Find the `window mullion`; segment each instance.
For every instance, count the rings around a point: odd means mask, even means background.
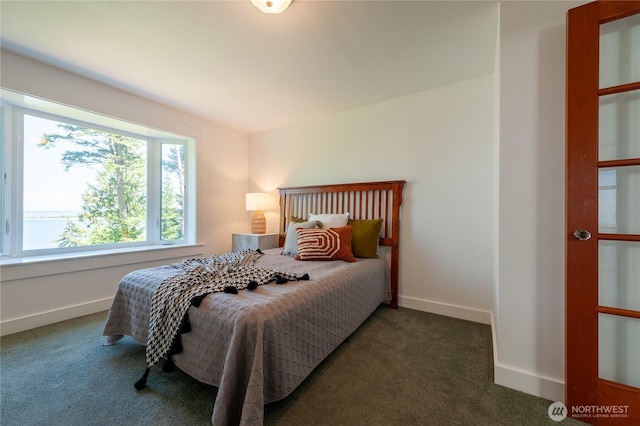
[[[10,253],[13,256],[22,254],[23,248],[22,240],[23,234],[23,200],[22,195],[23,191],[24,161],[24,152],[23,148],[24,134],[24,112],[18,108],[12,107],[10,117],[10,132],[11,136],[9,145],[11,152],[11,158],[15,158],[16,161],[7,165],[8,183],[10,206],[7,210],[10,227],[10,231],[8,237],[9,241]]]
[[[184,238],[188,241],[196,241],[196,199],[195,195],[196,181],[196,159],[194,154],[195,150],[195,142],[191,141],[190,143],[185,143],[185,181],[187,189],[185,193],[184,205],[185,213],[184,217],[185,223],[185,233]]]
[[[152,244],[158,244],[161,242],[160,233],[161,209],[161,180],[162,176],[161,171],[161,145],[152,140],[148,140],[147,179],[147,241]]]
[[[12,247],[9,241],[10,221],[10,215],[7,209],[13,204],[7,201],[13,192],[10,189],[11,182],[10,178],[11,174],[11,164],[10,160],[11,156],[10,143],[5,142],[12,140],[11,134],[9,132],[11,126],[6,123],[10,117],[10,107],[5,107],[5,105],[0,105],[0,151],[3,155],[3,159],[0,165],[0,201],[0,256],[12,255],[11,251]]]

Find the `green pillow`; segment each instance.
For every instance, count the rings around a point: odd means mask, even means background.
[[[352,251],[355,257],[364,258],[378,258],[378,246],[383,219],[369,220],[354,220],[350,219],[347,224],[352,226],[352,238],[351,243],[352,247]]]
[[[291,216],[289,223],[299,223],[306,222],[307,220],[303,218],[300,218],[295,216]]]

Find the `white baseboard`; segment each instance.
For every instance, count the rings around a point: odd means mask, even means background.
[[[513,367],[498,364],[494,364],[494,382],[499,385],[503,386],[546,399],[552,402],[565,402],[565,386],[564,382],[557,380],[540,376],[531,372],[523,371]]]
[[[498,355],[498,345],[496,331],[497,330],[494,316],[491,312],[491,322],[493,346],[494,376],[494,383],[503,386],[555,402],[565,402],[565,385],[563,381],[541,376],[534,373],[506,365],[500,363]]]
[[[398,306],[451,317],[485,324],[491,324],[491,314],[490,312],[467,307],[449,304],[404,296],[398,296]]]
[[[503,386],[552,401],[565,402],[565,385],[563,381],[541,376],[534,373],[499,363],[498,355],[498,345],[493,312],[427,300],[408,297],[398,296],[398,302],[399,306],[456,318],[490,325],[492,333],[494,369],[494,383]]]
[[[6,320],[0,323],[0,335],[3,336],[47,325],[66,320],[107,310],[110,308],[113,298],[107,298],[79,305],[71,306],[59,309],[40,313],[14,319]]]

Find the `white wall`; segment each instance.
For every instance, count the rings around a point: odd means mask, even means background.
[[[251,136],[249,160],[250,186],[269,190],[276,186],[391,179],[407,179],[401,236],[400,305],[485,322],[487,311],[493,311],[495,343],[495,382],[552,400],[564,400],[564,122],[565,12],[581,2],[511,2],[500,2],[499,52],[495,74],[422,93]],[[270,224],[275,232],[276,220]]]
[[[404,191],[401,236],[399,305],[454,315],[488,323],[491,307],[493,276],[492,230],[493,180],[493,77],[488,75],[444,87],[344,112],[308,122],[251,135],[249,155],[250,186],[270,190],[279,186],[403,179],[408,182]],[[277,231],[277,221],[267,217],[269,230]]]
[[[2,267],[0,290],[1,304],[0,323],[5,334],[81,315],[108,309],[118,281],[123,275],[131,270],[169,262],[182,257],[227,252],[231,247],[231,233],[247,231],[247,214],[244,208],[244,194],[247,189],[248,172],[247,168],[248,140],[247,135],[130,94],[3,50],[1,66],[1,85],[6,88],[126,120],[195,138],[197,157],[197,200],[197,247],[150,251],[128,256],[105,256],[68,261],[49,262],[45,264],[28,264]]]
[[[496,383],[559,401],[564,401],[564,248],[566,231],[564,227],[565,143],[564,139],[565,53],[565,16],[567,10],[585,2],[508,2],[501,2],[500,49],[500,103],[499,224],[496,330],[498,350],[494,357]]]
[[[172,131],[188,134],[183,124],[201,132],[198,144],[198,240],[204,243],[203,253],[222,252],[229,248],[229,234],[247,228],[242,196],[249,180],[249,190],[273,190],[278,186],[393,179],[406,179],[401,240],[400,305],[488,323],[489,311],[493,311],[497,351],[494,355],[496,383],[555,400],[564,400],[564,71],[565,11],[583,2],[500,2],[499,66],[494,75],[482,76],[441,88],[250,136],[247,148],[247,136],[74,77],[56,76],[62,87],[47,81],[52,71],[10,58],[9,77],[3,51],[2,82],[11,81],[15,88],[118,116],[122,110],[131,120],[150,125],[176,124]],[[31,298],[52,291],[68,297],[67,305],[106,296],[114,287],[113,278],[102,272],[85,276],[67,274],[53,286],[30,280],[16,281],[10,294],[2,282],[2,321],[9,304],[23,305],[27,316]],[[267,212],[269,232],[277,231],[277,214]],[[75,295],[89,281],[89,294]],[[94,282],[104,281],[99,292]],[[114,277],[124,271],[114,268]]]

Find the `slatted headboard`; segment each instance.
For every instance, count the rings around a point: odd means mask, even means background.
[[[390,269],[391,277],[391,308],[397,308],[399,255],[400,219],[400,209],[402,202],[402,193],[405,181],[401,180],[391,181],[322,185],[279,188],[280,200],[280,245],[283,245],[286,231],[291,217],[307,218],[311,212],[316,214],[331,213],[344,213],[349,212],[350,219],[382,219],[383,223],[380,240],[380,245],[391,247]]]

